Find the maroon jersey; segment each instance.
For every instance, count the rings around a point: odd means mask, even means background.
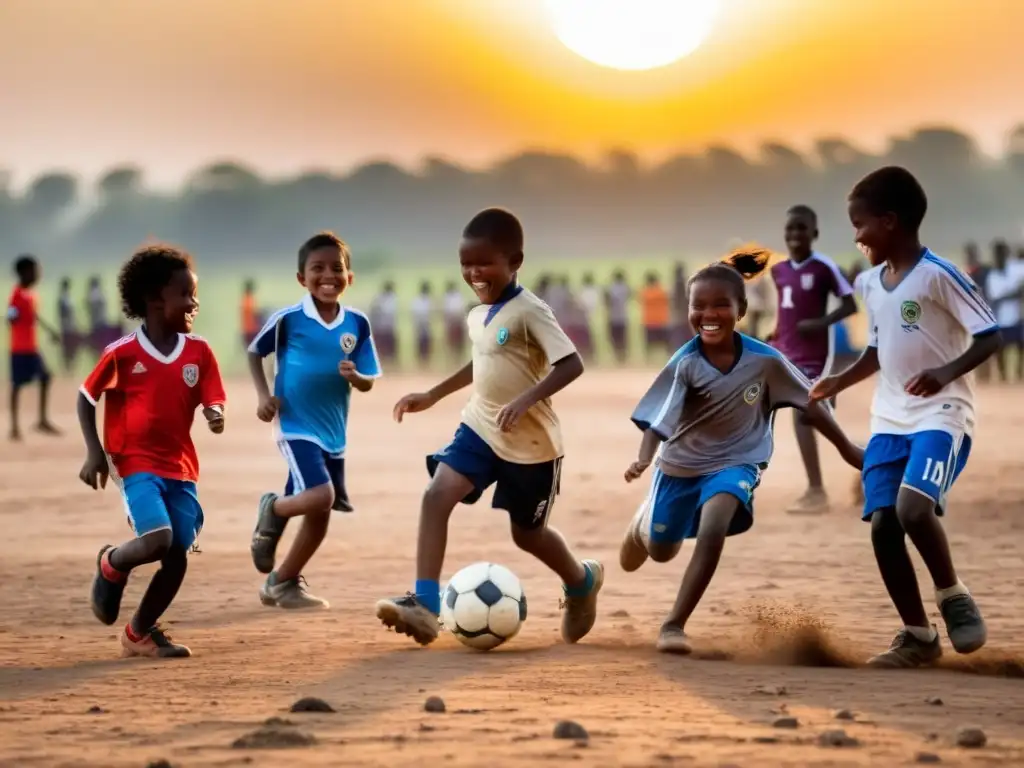
[[[829,328],[809,334],[801,334],[796,328],[802,320],[819,319],[827,314],[829,294],[842,298],[853,293],[853,289],[836,264],[828,257],[815,252],[803,262],[797,263],[789,259],[772,266],[771,275],[777,291],[777,322],[773,345],[812,379],[819,377],[827,368],[832,350],[833,329]]]

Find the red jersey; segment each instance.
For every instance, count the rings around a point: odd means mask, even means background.
[[[14,354],[37,353],[36,323],[37,319],[36,304],[36,296],[33,290],[18,285],[14,288],[10,296],[7,315],[11,330],[10,347],[10,352]]]
[[[224,404],[226,398],[217,362],[208,343],[198,336],[180,335],[175,349],[168,355],[160,354],[140,329],[108,346],[96,366],[81,388],[82,393],[94,406],[102,395],[106,395],[103,431],[105,448],[118,475],[124,477],[140,473],[151,473],[163,478],[195,482],[198,478],[198,460],[190,433],[196,409]]]

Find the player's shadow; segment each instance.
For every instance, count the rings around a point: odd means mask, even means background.
[[[35,666],[13,666],[0,668],[0,701],[18,701],[70,688],[81,682],[108,675],[116,670],[124,668],[125,661],[120,659],[104,659],[100,660],[84,661],[68,666],[45,667]]]

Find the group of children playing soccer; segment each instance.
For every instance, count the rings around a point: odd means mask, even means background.
[[[868,315],[870,342],[857,361],[836,375],[829,372],[829,327],[856,310],[851,287],[832,262],[812,250],[817,231],[813,210],[791,208],[785,229],[790,259],[771,268],[780,294],[780,320],[770,345],[735,331],[748,308],[746,283],[768,268],[769,251],[748,247],[700,270],[689,279],[689,319],[695,335],[674,354],[635,407],[631,420],[642,432],[638,454],[625,471],[626,482],[636,481],[654,464],[650,490],[626,530],[619,553],[623,571],[674,558],[685,539],[697,539],[675,603],[661,627],[656,647],[667,653],[690,653],[687,623],[717,569],[726,538],[752,527],[754,494],[773,454],[772,422],[779,407],[796,408],[798,436],[809,469],[808,509],[825,501],[811,430],[818,430],[862,476],[865,518],[883,581],[904,625],[889,649],[868,662],[876,667],[914,667],[932,662],[942,654],[938,633],[929,620],[904,540],[908,535],[927,565],[950,642],[959,653],[972,653],[986,642],[985,624],[971,595],[957,576],[939,517],[969,454],[974,418],[971,371],[1000,347],[998,324],[973,283],[957,268],[922,246],[917,235],[928,205],[924,192],[909,171],[889,166],[857,183],[847,201],[857,243],[874,265],[855,280]],[[560,487],[564,443],[550,399],[584,373],[582,359],[546,304],[517,282],[524,259],[522,225],[509,211],[487,208],[466,225],[459,249],[461,274],[480,302],[466,317],[472,360],[429,391],[405,395],[393,408],[398,422],[467,387],[473,388],[451,442],[425,459],[430,478],[421,505],[414,585],[405,595],[377,602],[380,622],[426,646],[439,635],[440,584],[450,515],[459,503],[473,504],[493,485],[492,507],[508,512],[513,541],[557,573],[564,587],[562,638],[569,644],[583,639],[594,626],[605,570],[599,561],[579,558],[549,521]],[[198,463],[189,432],[197,407],[214,433],[224,430],[224,389],[208,343],[189,333],[199,306],[195,270],[187,254],[164,245],[140,249],[121,270],[119,285],[126,316],[143,321],[139,329],[109,347],[82,388],[77,410],[88,450],[80,479],[95,489],[111,477],[119,487],[135,538],[100,550],[92,593],[92,610],[105,625],[117,622],[123,590],[132,570],[143,563],[161,563],[120,640],[126,655],[186,656],[190,650],[170,640],[157,623],[177,592],[204,518],[196,493]],[[308,292],[302,301],[271,316],[249,345],[250,368],[258,396],[257,418],[271,423],[289,472],[283,494],[267,493],[260,499],[251,550],[254,566],[268,577],[258,593],[263,604],[289,609],[327,606],[307,589],[302,574],[326,534],[332,510],[353,511],[345,489],[346,423],[352,389],[369,393],[381,369],[367,316],[339,302],[352,279],[351,253],[336,235],[321,232],[298,250],[298,281]],[[879,378],[872,410],[872,437],[864,449],[850,441],[831,413],[835,395],[875,373]],[[291,517],[303,519],[290,551],[278,563],[276,547]],[[95,406],[106,395],[103,442],[96,431]],[[274,353],[274,380],[268,384],[263,362]],[[840,296],[840,308],[826,314],[827,293]]]

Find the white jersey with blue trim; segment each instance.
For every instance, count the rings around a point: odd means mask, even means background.
[[[936,395],[923,397],[908,394],[904,388],[911,379],[925,371],[946,365],[967,352],[975,337],[996,331],[998,325],[994,314],[971,279],[952,263],[925,249],[919,261],[895,287],[887,288],[881,280],[887,266],[880,265],[860,274],[855,284],[867,310],[869,329],[869,345],[877,349],[880,369],[871,412],[873,434],[909,434],[929,430],[946,431],[955,436],[972,432],[975,423],[973,375],[969,374],[952,382]]]
[[[327,323],[322,319],[311,296],[307,295],[302,302],[274,313],[250,344],[249,352],[264,357],[275,354],[274,394],[281,402],[275,425],[277,440],[308,440],[333,456],[344,456],[351,386],[339,373],[341,361],[351,360],[359,373],[369,378],[380,377],[381,369],[368,318],[358,310],[342,306],[334,321]]]

